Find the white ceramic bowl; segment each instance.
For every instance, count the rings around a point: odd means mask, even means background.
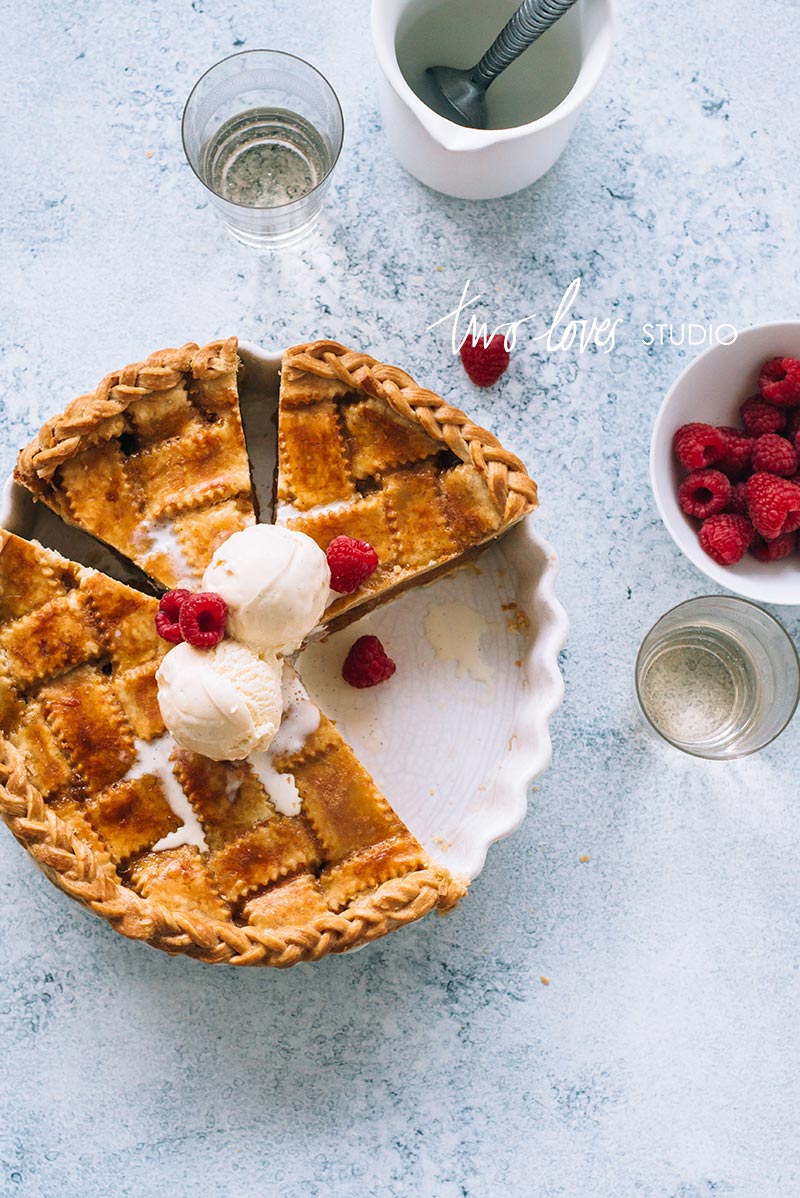
[[[800,553],[774,563],[761,563],[749,554],[730,568],[718,565],[701,548],[698,538],[698,523],[683,512],[677,500],[678,487],[685,473],[673,454],[672,445],[674,434],[681,425],[691,422],[740,426],[739,407],[745,399],[758,392],[759,369],[764,361],[777,356],[800,356],[800,320],[758,326],[741,331],[732,344],[713,346],[688,365],[672,386],[662,404],[656,419],[651,440],[650,464],[651,482],[658,510],[673,540],[695,566],[716,583],[743,597],[763,603],[800,606]]]
[[[524,520],[474,565],[403,595],[348,628],[304,649],[297,662],[301,676],[320,705],[337,724],[405,822],[435,858],[456,873],[472,879],[480,872],[490,843],[518,828],[526,812],[528,784],[548,767],[551,755],[549,723],[564,695],[557,657],[567,638],[567,617],[554,592],[558,568],[554,551],[537,534],[534,518]],[[242,415],[262,518],[269,519],[274,469],[279,357],[244,343],[239,350],[246,369],[241,391]],[[131,582],[130,568],[97,541],[65,525],[43,505],[34,504],[29,493],[9,480],[0,503],[0,524],[14,532],[36,538],[65,554]],[[388,686],[358,692],[342,682],[339,669],[349,646],[362,633],[379,634],[399,666]],[[453,618],[466,613],[473,628],[480,628],[479,660],[486,677],[473,677],[445,654],[437,653],[425,630],[431,612],[438,610]]]

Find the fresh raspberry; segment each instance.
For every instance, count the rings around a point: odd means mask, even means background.
[[[798,469],[798,455],[792,444],[784,438],[774,433],[765,433],[757,439],[753,448],[752,459],[753,473],[765,472],[785,477],[792,476]]]
[[[731,426],[719,426],[718,431],[723,435],[725,442],[725,450],[722,456],[715,464],[715,468],[723,472],[732,480],[736,480],[745,476],[750,472],[753,438],[742,430]]]
[[[396,663],[387,655],[379,638],[372,635],[358,637],[350,649],[342,667],[342,676],[349,685],[361,689],[374,686],[390,678],[396,672]]]
[[[718,470],[710,469],[709,470],[692,472],[683,481],[678,492],[678,500],[681,507],[686,514],[703,520],[722,511],[727,507],[731,492],[731,484],[728,478]]]
[[[184,638],[179,623],[179,617],[181,609],[185,601],[190,595],[189,590],[177,589],[168,591],[161,597],[155,617],[155,627],[159,636],[170,643],[175,644],[182,642]]]
[[[767,539],[773,539],[785,532],[792,531],[800,527],[800,487],[789,480],[767,473],[759,472],[752,475],[748,481],[746,489],[750,518],[757,532]]]
[[[674,435],[673,448],[681,464],[690,470],[702,469],[718,461],[726,452],[726,439],[721,431],[706,423],[690,423],[680,427]]]
[[[727,504],[725,510],[730,513],[744,516],[748,516],[749,512],[746,494],[746,481],[742,480],[734,483],[732,483],[730,496]]]
[[[755,395],[746,400],[741,406],[740,411],[742,420],[747,431],[751,436],[758,437],[766,433],[780,433],[786,426],[787,420],[786,411],[768,402],[761,395]]]
[[[788,357],[778,357],[765,362],[761,369],[759,384],[762,396],[774,405],[791,407],[800,404],[800,359]]]
[[[699,532],[700,545],[708,555],[720,565],[733,565],[742,558],[752,540],[754,527],[746,517],[727,513],[722,513],[710,517],[702,525]]]
[[[503,335],[496,334],[487,341],[480,337],[473,339],[470,335],[462,346],[460,352],[463,365],[471,381],[481,387],[491,386],[501,377],[509,365],[510,358]]]
[[[352,594],[373,574],[379,563],[379,558],[374,548],[366,542],[341,535],[333,539],[328,546],[326,555],[331,574],[330,588],[340,594]]]
[[[779,560],[789,555],[794,551],[796,542],[796,532],[790,532],[782,534],[771,540],[766,540],[757,534],[750,546],[749,552],[759,561],[768,562]]]
[[[218,644],[224,637],[227,614],[227,604],[221,596],[214,592],[202,592],[188,595],[180,608],[179,621],[184,640],[195,648],[208,649]]]

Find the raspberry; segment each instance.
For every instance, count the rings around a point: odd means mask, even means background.
[[[790,512],[784,524],[783,531],[784,533],[793,532],[800,530],[800,510]]]
[[[729,500],[726,506],[725,510],[730,513],[744,516],[748,516],[749,512],[746,495],[746,481],[740,481],[732,484]]]
[[[757,532],[767,539],[773,539],[785,532],[792,531],[800,527],[800,487],[787,479],[763,472],[759,472],[752,475],[747,483],[746,490],[750,517]]]
[[[765,472],[785,477],[792,475],[797,471],[798,463],[798,456],[793,446],[785,438],[773,433],[765,433],[757,439],[753,448],[752,459],[752,465],[754,473]]]
[[[358,637],[350,649],[342,667],[342,676],[349,685],[361,689],[374,686],[388,679],[395,673],[396,664],[386,653],[382,644],[378,637],[371,635]]]
[[[731,484],[728,478],[718,470],[711,469],[692,472],[683,481],[678,492],[678,502],[685,513],[696,518],[703,519],[723,511],[728,503],[731,493]]]
[[[722,458],[726,449],[726,438],[722,432],[710,425],[702,423],[689,423],[678,429],[673,438],[673,448],[681,464],[690,470],[698,470],[710,465]]]
[[[213,647],[223,639],[227,617],[227,604],[221,596],[213,592],[201,592],[194,594],[189,594],[180,608],[179,621],[184,640],[195,648],[207,649]]]
[[[751,542],[753,535],[753,527],[747,517],[726,513],[712,516],[704,522],[699,532],[699,541],[704,551],[720,565],[732,565],[740,560]]]
[[[373,574],[379,563],[378,555],[373,547],[366,542],[351,538],[345,535],[339,535],[328,544],[326,555],[331,574],[330,588],[340,594],[352,594]]]
[[[462,362],[467,373],[472,382],[481,387],[491,386],[502,376],[509,364],[510,356],[505,344],[504,336],[496,334],[487,341],[481,338],[468,337],[460,351]]]
[[[778,560],[789,555],[794,551],[796,540],[795,531],[782,534],[771,540],[766,540],[757,534],[750,546],[750,552],[758,561],[767,562]]]
[[[765,362],[761,369],[759,384],[762,396],[774,405],[791,407],[800,404],[800,360],[789,357],[778,357]]]
[[[170,643],[175,644],[182,642],[184,638],[179,625],[179,615],[183,604],[190,595],[189,590],[177,589],[168,591],[161,597],[155,617],[155,625],[157,633],[161,638]]]
[[[775,433],[780,432],[785,428],[787,420],[785,411],[768,402],[759,395],[755,395],[746,400],[741,406],[740,411],[741,417],[747,431],[752,436],[757,437],[767,433]]]
[[[715,467],[727,475],[731,480],[740,478],[749,473],[753,443],[753,438],[738,428],[730,426],[719,426],[718,431],[723,435],[725,442],[725,451],[722,457],[715,463]]]

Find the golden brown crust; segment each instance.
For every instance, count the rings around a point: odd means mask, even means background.
[[[136,737],[151,742],[164,733],[154,694],[153,672],[163,647],[153,641],[151,601],[53,558],[27,563],[32,589],[6,587],[6,623],[0,630],[0,715],[0,814],[52,881],[127,936],[207,961],[283,967],[356,947],[439,908],[454,907],[467,886],[431,862],[325,718],[300,752],[275,767],[292,774],[303,808],[298,820],[281,816],[251,770],[221,765],[214,775],[190,755],[173,756],[174,776],[201,822],[209,849],[157,848],[179,825],[158,776],[136,773]],[[330,341],[316,341],[286,351],[282,370],[279,498],[289,499],[317,538],[328,542],[347,504],[347,523],[383,548],[375,593],[444,567],[493,539],[536,506],[536,488],[519,459],[460,411],[398,369]],[[166,521],[190,567],[199,569],[216,542],[252,517],[236,389],[236,340],[165,351],[107,377],[96,391],[75,401],[20,454],[16,477],[68,519],[94,530],[87,516],[119,517],[124,552],[137,559],[141,523]],[[25,718],[19,703],[29,689],[30,709]],[[170,586],[171,578],[152,566],[150,572]],[[11,556],[27,554],[12,537]],[[40,768],[24,765],[31,751]],[[242,808],[231,818],[233,796]]]
[[[133,404],[156,393],[169,391],[177,387],[185,375],[210,383],[237,371],[237,337],[214,341],[202,347],[192,343],[155,352],[142,361],[127,366],[106,376],[95,390],[75,398],[63,412],[47,421],[32,442],[19,453],[15,474],[15,479],[37,495],[43,496],[57,468],[86,449],[120,435],[124,428],[122,417]]]
[[[255,521],[249,464],[238,404],[237,372],[239,363],[236,337],[199,347],[193,343],[155,353],[146,359],[107,376],[95,391],[76,398],[63,413],[46,422],[35,439],[19,454],[14,478],[67,521],[113,546],[165,588],[198,581],[219,542]]]
[[[0,814],[56,884],[103,916],[124,934],[210,961],[243,959],[240,963],[284,965],[354,946],[424,914],[431,905],[448,905],[464,890],[430,863],[332,725],[321,713],[317,729],[273,762],[277,773],[291,773],[301,803],[296,815],[280,815],[267,787],[250,763],[215,762],[177,748],[165,731],[158,707],[155,671],[165,647],[153,630],[156,600],[98,573],[82,569],[0,529],[0,623]],[[175,787],[182,792],[203,829],[206,846],[182,845]],[[294,892],[306,896],[292,917],[289,900]],[[305,874],[305,885],[286,885]]]
[[[207,918],[195,910],[185,911],[151,901],[118,881],[109,871],[107,861],[47,804],[28,778],[23,757],[5,738],[0,737],[0,814],[19,842],[26,848],[49,879],[69,895],[103,917],[120,933],[170,953],[184,953],[206,962],[284,967],[351,949],[416,920],[435,908],[446,910],[457,904],[467,887],[440,868],[431,865],[382,884],[354,900],[345,912],[320,914],[301,927],[243,925]]]
[[[420,388],[406,372],[327,340],[289,348],[282,362],[278,425],[278,465],[275,519],[312,537],[324,551],[339,534],[368,542],[376,550],[379,566],[359,589],[331,601],[321,622],[330,628],[352,621],[368,607],[385,602],[405,586],[422,583],[446,565],[455,565],[477,549],[486,547],[537,506],[536,486],[520,461],[487,432],[431,391]]]
[[[421,427],[424,432],[465,462],[471,462],[484,480],[504,524],[512,523],[537,507],[537,488],[522,462],[503,447],[495,436],[474,423],[463,411],[447,403],[436,393],[418,386],[414,379],[398,367],[381,363],[367,354],[349,349],[337,342],[320,340],[291,347],[284,353],[282,367],[282,385],[286,404],[318,401],[357,391],[384,401],[398,415]]]

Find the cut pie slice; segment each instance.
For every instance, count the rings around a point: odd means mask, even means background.
[[[453,907],[467,887],[431,862],[333,726],[316,708],[289,667],[285,667],[283,723],[270,750],[242,762],[217,762],[180,749],[163,727],[154,672],[168,646],[154,633],[155,600],[11,534],[0,530],[0,815],[52,881],[128,936],[212,962],[285,966],[364,944],[437,908]]]
[[[490,543],[537,506],[537,489],[521,461],[502,447],[496,438],[433,392],[419,387],[406,372],[331,341],[317,341],[291,348],[283,355],[279,409],[279,444],[275,520],[310,535],[324,550],[335,536],[344,535],[369,542],[378,553],[379,568],[357,592],[334,599],[325,613],[328,626],[349,622],[400,589],[443,572]]]
[[[164,587],[197,583],[217,544],[255,520],[248,459],[240,416],[237,386],[238,355],[236,337],[199,347],[195,343],[154,353],[148,359],[107,376],[94,392],[76,398],[62,414],[49,420],[18,457],[15,478],[66,520],[115,547]]]

